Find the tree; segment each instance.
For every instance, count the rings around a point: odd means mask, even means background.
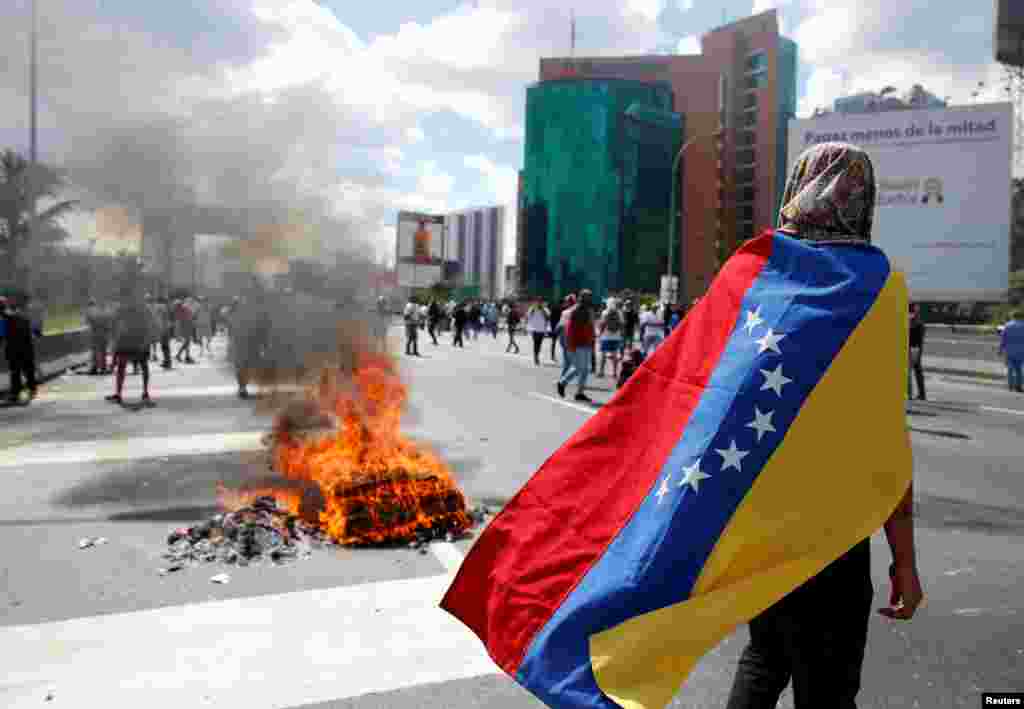
[[[22,262],[24,252],[28,247],[46,242],[50,243],[67,238],[67,233],[58,220],[75,209],[77,200],[60,200],[66,185],[63,175],[51,167],[38,164],[34,165],[12,149],[0,152],[0,247],[5,251],[3,262],[7,269],[0,277],[23,288],[27,285],[27,270]],[[33,206],[41,203],[48,204],[33,218]]]

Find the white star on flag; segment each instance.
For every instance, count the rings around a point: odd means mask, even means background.
[[[667,475],[662,481],[661,485],[656,493],[658,500],[658,504],[660,505],[662,501],[664,496],[670,492],[668,484],[670,479],[671,479],[671,475]]]
[[[762,324],[764,321],[761,315],[761,306],[758,306],[755,310],[746,312],[746,322],[743,327],[748,332],[746,333],[752,335],[754,328]]]
[[[784,385],[792,382],[793,380],[784,376],[782,372],[782,363],[776,369],[772,371],[762,369],[758,370],[765,376],[765,381],[761,388],[762,391],[769,389],[773,390],[781,398],[781,390]]]
[[[745,426],[757,430],[757,441],[760,442],[764,434],[768,432],[777,432],[772,422],[773,411],[769,411],[763,414],[755,405],[755,419]]]
[[[700,461],[699,459],[690,466],[684,466],[682,470],[683,476],[677,487],[683,487],[690,484],[696,494],[699,492],[699,485],[701,481],[713,477],[699,470]]]
[[[775,354],[782,354],[777,343],[786,336],[783,334],[776,334],[770,327],[766,334],[761,338],[755,341],[759,346],[759,354],[771,349]]]
[[[733,438],[728,449],[716,449],[716,451],[723,459],[723,464],[721,470],[724,471],[732,467],[735,468],[742,473],[741,462],[743,458],[749,455],[749,451],[743,451],[738,449]]]

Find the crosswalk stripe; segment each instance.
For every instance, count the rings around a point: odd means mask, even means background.
[[[122,709],[176,709],[211,705],[264,709],[304,705],[498,673],[477,638],[437,606],[452,577],[446,574],[431,577],[209,602],[39,624],[0,628],[0,664],[5,668],[0,683],[0,705],[11,708],[39,707],[49,693],[57,705]]]
[[[178,436],[129,438],[63,442],[58,447],[52,443],[39,443],[13,447],[0,450],[0,468],[46,465],[78,464],[166,457],[173,456],[214,454],[265,449],[262,439],[267,434],[262,431],[200,434]]]

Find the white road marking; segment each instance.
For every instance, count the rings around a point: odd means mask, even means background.
[[[994,412],[999,413],[1004,413],[1013,415],[1024,416],[1024,410],[1009,409],[1005,408],[983,405],[979,407],[982,410]]]
[[[592,408],[550,396],[534,392],[530,392],[529,395],[536,398],[544,400],[582,412],[591,415],[597,411]]]
[[[266,709],[303,705],[499,673],[476,636],[437,606],[453,577],[440,576],[202,603],[40,624],[0,627],[0,705],[13,708],[42,706],[51,691],[56,704],[80,707],[171,709],[209,705]]]
[[[35,443],[0,450],[0,468],[20,467],[34,465],[84,464],[111,461],[156,458],[180,455],[197,455],[260,450],[265,448],[262,439],[266,432],[260,431],[245,432],[196,434],[185,436],[149,437],[62,442],[59,446],[52,443]]]
[[[434,556],[444,567],[448,573],[453,574],[459,570],[464,558],[460,552],[454,544],[446,542],[436,542],[430,544],[429,548]]]

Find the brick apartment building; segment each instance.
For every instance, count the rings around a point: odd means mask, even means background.
[[[774,224],[786,177],[787,123],[796,113],[797,44],[780,36],[777,13],[774,9],[712,30],[701,37],[701,55],[652,55],[632,57],[546,58],[540,61],[540,81],[568,78],[613,78],[671,83],[675,110],[685,116],[685,141],[694,140],[685,150],[680,178],[681,192],[679,239],[675,272],[681,275],[681,298],[690,298],[703,294],[720,265],[740,243]]]

